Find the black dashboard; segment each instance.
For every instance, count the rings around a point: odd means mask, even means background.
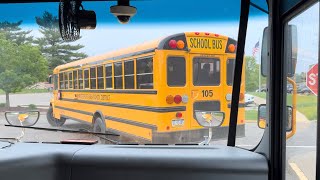
[[[268,179],[268,163],[265,157],[259,154],[238,148],[223,146],[185,146],[181,145],[177,146],[143,145],[80,145],[58,144],[32,143],[18,143],[10,145],[5,142],[0,142],[0,180],[28,179],[33,180],[55,180],[110,179],[114,180],[133,179],[137,179],[141,180],[148,179],[175,179],[173,180],[182,179],[186,180],[197,179],[218,179],[222,180],[231,179]]]

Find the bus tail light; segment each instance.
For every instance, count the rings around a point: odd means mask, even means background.
[[[182,98],[180,95],[176,95],[174,98],[174,102],[177,104],[181,103],[182,99]]]
[[[236,48],[234,44],[229,44],[228,49],[229,52],[234,53]]]
[[[232,97],[232,94],[227,94],[226,96],[226,100],[229,101],[231,101]]]
[[[237,48],[237,41],[231,38],[228,38],[227,45],[225,51],[225,53],[235,53]]]
[[[182,40],[178,40],[176,44],[177,48],[180,49],[184,49],[185,45],[185,44]]]
[[[187,95],[183,95],[182,97],[182,101],[183,103],[187,103],[189,98],[188,97]]]
[[[175,49],[177,46],[177,41],[172,39],[172,40],[169,41],[169,47],[173,49]]]
[[[177,112],[176,114],[176,118],[180,119],[181,117],[182,119],[182,113],[181,112]]]
[[[166,102],[169,104],[172,104],[174,101],[174,97],[172,95],[168,95],[166,98]]]

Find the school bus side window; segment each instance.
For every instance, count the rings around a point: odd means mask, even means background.
[[[73,82],[72,76],[72,72],[70,72],[68,73],[69,83],[69,89],[72,89],[73,87],[73,85],[72,80]]]
[[[83,89],[83,72],[80,68],[80,70],[78,70],[79,84],[79,89]]]
[[[134,89],[134,61],[132,60],[128,60],[130,61],[124,61],[124,66],[125,82],[125,89]]]
[[[78,89],[78,79],[77,75],[78,77],[77,72],[76,70],[74,71],[73,72],[73,87],[74,89]]]
[[[112,88],[112,64],[108,64],[105,66],[106,76],[106,88]]]
[[[66,71],[64,74],[64,79],[65,89],[68,89],[69,85],[68,87],[68,74]]]
[[[122,77],[123,79],[122,70],[122,62],[116,62],[118,63],[114,63],[114,84],[115,82],[114,87],[115,85],[114,89],[121,89],[123,88]]]
[[[60,89],[65,89],[64,78],[63,73],[59,73],[59,85]]]
[[[96,69],[97,68],[93,67],[91,68],[90,69],[90,84],[91,88],[90,86],[91,89],[96,89]]]
[[[58,88],[58,75],[56,74],[53,75],[53,80],[54,90],[57,90]]]
[[[185,58],[183,57],[168,57],[167,60],[167,82],[168,86],[185,86],[186,82],[186,67]]]
[[[98,89],[104,89],[104,81],[103,68],[104,70],[103,66],[99,66],[97,67],[97,71],[98,85]]]
[[[151,57],[147,57],[149,58],[138,59],[136,62],[136,70],[137,78],[136,76],[137,82],[137,89],[153,89],[153,58]]]
[[[89,71],[90,70],[86,69],[84,71],[84,88],[89,88]]]

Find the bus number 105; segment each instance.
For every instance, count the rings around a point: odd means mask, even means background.
[[[203,97],[212,97],[213,95],[213,91],[211,90],[202,90],[202,93]]]

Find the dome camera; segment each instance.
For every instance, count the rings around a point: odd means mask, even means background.
[[[131,17],[133,17],[136,13],[137,12],[136,8],[132,6],[120,5],[110,6],[110,12],[117,18],[120,23],[125,24],[129,22]]]

